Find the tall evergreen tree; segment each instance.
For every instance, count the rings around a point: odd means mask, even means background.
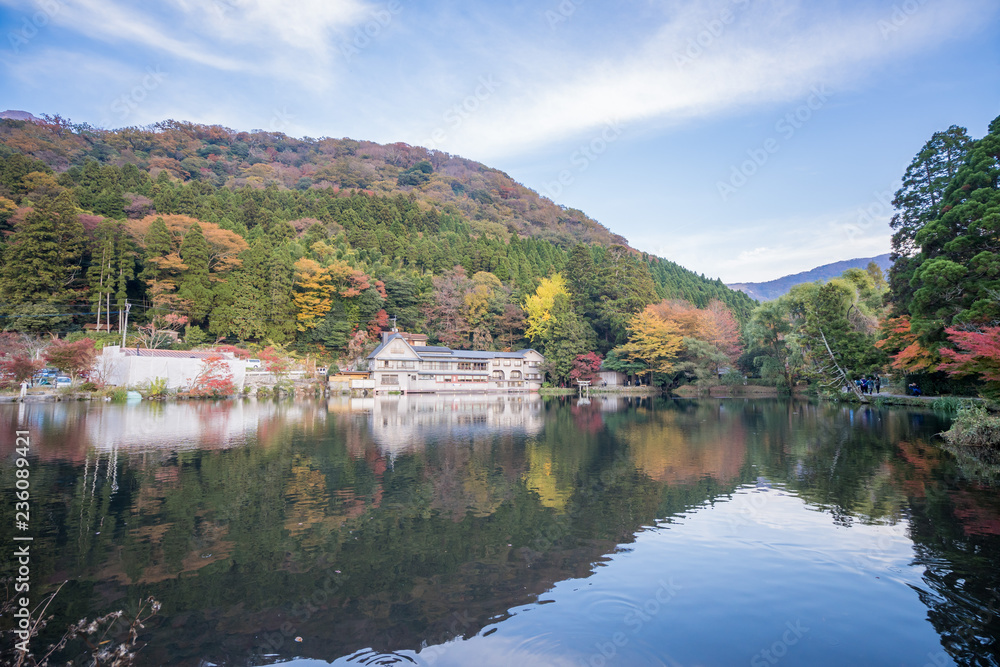
[[[209,271],[210,249],[199,224],[194,223],[185,235],[180,248],[180,255],[187,268],[182,272],[177,296],[188,304],[188,315],[194,323],[202,322],[211,310],[213,297]]]
[[[41,197],[24,221],[11,236],[3,252],[3,265],[0,269],[0,294],[12,329],[38,331],[57,328],[70,322],[69,305],[78,298],[77,290],[81,281],[84,235],[83,228],[78,220],[72,196],[67,190],[53,198]]]
[[[894,302],[899,303],[907,301],[913,293],[910,283],[914,275],[915,263],[913,256],[918,249],[916,239],[918,234],[926,225],[941,215],[947,190],[967,156],[972,143],[964,127],[952,126],[946,131],[934,133],[909,165],[904,176],[902,186],[896,193],[892,203],[897,212],[889,223],[894,231],[892,238],[892,258],[894,263],[890,272],[890,284]]]

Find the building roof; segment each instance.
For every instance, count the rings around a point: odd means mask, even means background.
[[[175,350],[157,349],[125,348],[120,351],[125,355],[130,356],[153,357],[176,358],[187,358],[204,359],[212,357],[219,357],[226,358],[225,355],[219,352],[206,352]]]
[[[536,352],[532,349],[525,349],[512,352],[502,352],[467,350],[454,350],[450,348],[441,346],[414,346],[409,344],[404,336],[399,333],[394,333],[385,337],[382,343],[366,357],[372,359],[376,358],[383,349],[394,340],[398,338],[408,345],[417,355],[421,359],[427,358],[440,360],[444,356],[454,359],[482,359],[486,360],[498,358],[507,359],[523,358],[528,352]]]

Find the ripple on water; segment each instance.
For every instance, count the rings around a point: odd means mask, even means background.
[[[427,664],[408,655],[389,652],[390,653],[381,653],[369,648],[358,651],[346,658],[347,663],[369,666],[379,666],[409,664],[418,665]]]

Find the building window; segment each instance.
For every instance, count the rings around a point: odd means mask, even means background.
[[[520,360],[516,360],[514,363],[514,366],[521,366],[521,362],[522,363]]]
[[[532,367],[532,368],[540,366],[538,361],[528,361],[527,364],[528,367]]]
[[[381,375],[381,385],[398,385],[398,375]]]
[[[450,370],[450,365],[448,362],[434,361],[422,361],[420,365],[421,369],[426,370]]]
[[[397,361],[397,368],[405,370],[411,370],[415,369],[415,362],[411,361]]]
[[[388,360],[383,360],[379,362],[379,368],[381,368],[386,369],[391,367],[391,362]]]
[[[487,362],[458,362],[458,370],[474,370],[483,371],[487,370]]]
[[[504,380],[504,372],[501,370],[494,370],[492,373],[492,378],[496,380]]]
[[[420,381],[433,381],[435,376],[427,374],[420,374],[418,377]]]
[[[511,372],[510,377],[512,380],[516,379],[518,380],[522,378],[522,374],[520,370],[515,370]]]
[[[506,366],[510,366],[511,364],[510,360],[504,360],[504,365]]]

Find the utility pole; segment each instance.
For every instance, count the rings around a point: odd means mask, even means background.
[[[124,325],[122,331],[122,341],[121,348],[124,350],[126,342],[126,338],[128,321],[128,317],[130,309],[131,304],[126,300],[125,305],[125,316]]]

